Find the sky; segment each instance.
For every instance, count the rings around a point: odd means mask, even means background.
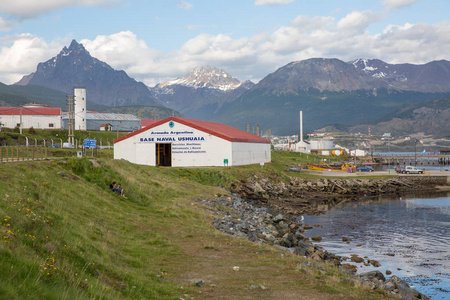
[[[129,76],[150,86],[185,76],[197,66],[208,66],[221,68],[241,81],[250,80],[256,83],[264,77],[290,62],[313,58],[336,58],[346,61],[362,58],[377,58],[389,63],[405,63],[422,64],[435,60],[450,60],[450,0],[213,0],[0,0],[0,82],[10,84],[35,71],[38,63],[46,61],[55,56],[74,39],[84,45],[91,55],[107,63],[116,70],[125,70]]]

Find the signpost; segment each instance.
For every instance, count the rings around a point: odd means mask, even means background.
[[[88,148],[89,149],[94,148],[95,150],[96,146],[96,140],[94,139],[84,139],[84,148]]]
[[[96,151],[97,146],[96,145],[96,139],[84,139],[84,141],[83,145],[84,149],[92,149],[92,156],[94,156],[94,148]]]

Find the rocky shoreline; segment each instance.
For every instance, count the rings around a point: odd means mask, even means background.
[[[302,233],[312,227],[307,224],[299,225],[295,219],[302,214],[317,214],[324,213],[323,204],[336,205],[345,201],[357,201],[364,197],[387,194],[395,194],[400,195],[408,192],[432,190],[437,186],[447,185],[447,179],[439,177],[430,177],[423,179],[405,177],[369,180],[355,179],[326,179],[306,180],[293,177],[289,183],[281,182],[276,183],[266,178],[254,178],[236,184],[231,187],[233,197],[220,197],[197,199],[218,217],[213,220],[213,225],[220,231],[255,242],[278,246],[282,247],[297,255],[309,258],[316,261],[325,261],[352,275],[363,284],[373,289],[381,289],[394,296],[399,296],[403,299],[428,299],[426,296],[413,289],[404,281],[394,275],[387,279],[380,271],[373,271],[357,275],[353,265],[344,262],[344,258],[325,251],[311,241],[320,241],[320,236],[309,238]],[[362,258],[356,256],[349,259],[354,262],[361,262]],[[379,262],[372,260],[366,261],[376,267]],[[324,267],[310,262],[311,266],[319,269]]]

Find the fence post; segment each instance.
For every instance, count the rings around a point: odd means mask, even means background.
[[[31,147],[32,153],[32,160],[34,160],[35,155],[34,151],[34,147]]]

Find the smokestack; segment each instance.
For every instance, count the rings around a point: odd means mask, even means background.
[[[302,115],[302,111],[300,111],[300,142],[303,142],[303,130]]]

